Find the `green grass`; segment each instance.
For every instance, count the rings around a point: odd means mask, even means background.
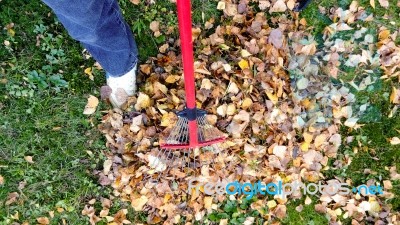
[[[304,203],[304,199],[300,200],[294,200],[290,202],[287,206],[287,214],[288,216],[284,219],[282,220],[282,224],[293,225],[311,225],[328,224],[328,219],[323,215],[316,212],[314,208],[316,204],[305,205]],[[297,212],[296,207],[303,204],[303,208],[301,212]],[[317,198],[312,198],[315,203],[316,199]]]
[[[60,207],[65,209],[64,213],[55,215],[54,222],[64,219],[70,224],[87,224],[87,218],[81,216],[81,210],[88,199],[103,196],[107,197],[110,190],[100,186],[92,171],[102,163],[102,151],[106,150],[103,137],[91,123],[88,117],[82,114],[86,101],[86,94],[94,92],[105,79],[96,71],[95,83],[83,75],[83,69],[94,64],[92,60],[83,60],[80,45],[69,38],[60,23],[56,22],[53,16],[47,16],[50,11],[47,7],[37,2],[25,1],[1,1],[0,6],[0,20],[3,26],[14,22],[14,37],[6,30],[1,30],[0,40],[2,44],[6,40],[11,43],[10,49],[0,47],[0,77],[4,82],[0,86],[0,174],[5,178],[5,185],[0,187],[0,224],[8,224],[14,221],[34,223],[37,217],[49,216],[48,212]],[[5,206],[8,194],[12,192],[18,192],[20,196],[17,202]],[[45,35],[46,41],[42,40],[40,45],[36,47],[36,38],[38,34]],[[34,163],[28,163],[23,157],[32,155]],[[43,77],[29,78],[34,71]],[[19,220],[12,220],[10,216],[19,213]],[[100,114],[93,116],[94,125],[98,121]],[[91,157],[86,151],[91,151],[95,154]],[[70,87],[65,87],[65,80]],[[32,93],[24,97],[24,93]],[[57,81],[51,78],[58,77]],[[18,187],[25,183],[23,188]]]
[[[37,103],[30,114],[14,112],[24,112],[29,106],[29,102],[24,100],[14,101],[6,101],[0,115],[1,119],[0,126],[1,137],[0,142],[1,147],[0,154],[2,159],[0,173],[5,177],[5,186],[0,189],[1,206],[9,192],[18,191],[21,197],[18,202],[6,207],[0,207],[0,218],[4,218],[18,211],[22,220],[30,220],[45,215],[50,211],[54,210],[57,204],[62,205],[68,211],[61,216],[72,224],[84,223],[85,219],[80,216],[81,204],[101,193],[108,193],[98,185],[96,177],[91,175],[92,169],[96,168],[103,158],[97,158],[104,146],[103,138],[91,125],[86,117],[82,115],[82,108],[86,104],[84,99],[64,93],[55,97],[45,96],[41,99],[36,99]],[[33,164],[26,162],[24,156],[33,156]],[[20,182],[27,182],[22,190],[17,189]],[[87,149],[94,152],[97,156],[90,156],[86,153]],[[53,129],[60,126],[59,130]]]
[[[104,137],[95,129],[100,117],[99,112],[91,117],[84,116],[82,112],[86,101],[87,94],[98,94],[99,87],[105,82],[103,72],[95,71],[95,78],[92,82],[83,72],[85,68],[92,67],[94,60],[83,60],[81,46],[70,38],[60,23],[56,21],[48,8],[37,1],[22,1],[2,0],[0,6],[0,93],[0,173],[5,179],[5,185],[0,187],[0,224],[28,221],[32,224],[38,216],[46,216],[57,207],[64,207],[65,213],[56,214],[52,224],[59,224],[63,218],[70,224],[87,224],[87,218],[81,215],[81,211],[89,199],[109,196],[111,190],[97,185],[97,177],[92,175],[93,169],[100,168],[103,158],[102,151],[106,151]],[[356,93],[359,105],[369,101],[373,106],[362,119],[367,124],[358,131],[342,130],[342,135],[353,135],[365,145],[357,154],[352,153],[357,142],[341,149],[339,158],[347,154],[353,156],[353,162],[348,167],[327,172],[328,178],[337,175],[353,178],[354,183],[362,183],[371,178],[379,180],[387,178],[388,171],[384,168],[395,165],[400,168],[399,147],[392,146],[387,142],[388,138],[398,135],[395,129],[400,129],[400,119],[398,114],[392,118],[386,118],[392,106],[387,99],[391,84],[380,82],[375,90]],[[158,20],[164,26],[177,26],[174,5],[168,1],[157,1],[157,4],[147,6],[142,3],[136,7],[127,0],[121,0],[120,3],[128,23],[132,26],[139,48],[141,62],[157,54],[157,46],[167,40],[165,35],[155,39],[148,28],[151,21]],[[348,0],[336,1],[315,1],[301,14],[314,29],[313,33],[319,41],[325,26],[331,23],[328,17],[318,12],[318,5],[326,7],[335,5],[345,7],[352,2]],[[325,216],[315,212],[313,205],[305,206],[302,212],[296,212],[295,207],[305,201],[293,201],[287,206],[288,216],[281,223],[286,224],[306,224],[309,220],[317,224],[327,224]],[[214,215],[217,220],[226,216],[238,224],[247,216],[256,216],[258,222],[262,222],[261,216],[255,211],[240,213],[249,208],[250,202],[239,204],[231,203],[222,205],[221,211]],[[211,0],[196,0],[193,4],[196,9],[193,16],[195,23],[200,24],[212,16],[218,19],[221,12],[216,9],[216,2]],[[376,13],[376,23],[369,23],[368,28],[374,30],[378,24],[387,24],[391,30],[396,30],[381,17],[387,12],[396,23],[400,23],[398,8],[392,4],[388,11],[377,5],[376,9],[371,8],[368,1],[362,0],[361,4],[366,7],[367,11]],[[146,219],[145,213],[135,213],[130,209],[129,220],[145,223]],[[17,202],[6,206],[4,204],[10,192],[18,192],[20,196]],[[395,210],[400,211],[400,201],[397,197],[389,202]],[[116,200],[111,211],[115,212],[127,205]],[[14,23],[15,36],[2,27],[10,23]],[[48,39],[36,47],[36,38],[40,33]],[[351,71],[346,78],[350,80],[357,76],[357,71]],[[367,167],[376,172],[367,176],[362,173]],[[25,161],[24,156],[33,156],[33,165]],[[10,219],[16,212],[19,212],[19,221]],[[11,43],[10,48],[5,48],[3,44],[6,39]],[[24,188],[19,189],[20,182],[26,182]],[[35,70],[38,76],[30,79]],[[68,81],[68,88],[64,85],[63,81]],[[395,193],[398,197],[400,192],[396,189]],[[93,152],[92,157],[87,151]]]

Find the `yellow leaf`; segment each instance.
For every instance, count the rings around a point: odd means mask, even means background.
[[[208,210],[211,210],[212,203],[213,197],[209,196],[205,197],[204,198],[204,208]]]
[[[176,96],[177,95],[171,94],[172,96],[172,100],[175,104],[179,104],[180,103],[180,99]]]
[[[3,185],[4,184],[4,180],[3,176],[0,175],[0,185]]]
[[[165,194],[163,202],[164,202],[164,204],[168,202],[171,198],[172,196],[168,193],[166,194]]]
[[[241,106],[243,109],[247,109],[247,108],[251,107],[252,103],[253,104],[252,100],[248,97],[244,99]]]
[[[180,79],[180,76],[176,75],[170,75],[164,80],[168,83],[174,83]]]
[[[226,114],[229,116],[230,116],[234,115],[236,111],[236,107],[235,104],[231,103],[227,106]]]
[[[140,92],[136,103],[135,105],[135,109],[138,111],[142,109],[144,109],[150,107],[150,100],[149,96],[141,92]]]
[[[383,40],[387,39],[390,35],[390,30],[386,29],[384,30],[383,30],[379,33],[378,38],[379,36],[379,40]]]
[[[266,91],[266,93],[268,97],[273,103],[274,104],[276,104],[278,102],[278,98],[277,95],[272,93],[273,92]]]
[[[274,207],[278,204],[273,200],[271,200],[267,202],[267,205],[269,209],[275,208]]]
[[[238,64],[239,66],[242,70],[245,69],[249,68],[249,64],[247,60],[242,59],[241,62],[240,60]]]
[[[300,147],[302,151],[306,152],[307,151],[308,151],[310,143],[306,142],[303,142]]]
[[[395,87],[392,87],[392,92],[390,96],[390,102],[395,104],[399,104],[400,102],[400,89],[396,89]]]
[[[88,115],[93,114],[96,110],[97,107],[99,103],[99,101],[97,97],[90,95],[88,99],[87,105],[85,107],[83,114]]]
[[[370,3],[371,7],[375,9],[375,0],[370,0]]]
[[[169,113],[164,113],[161,119],[161,123],[160,126],[167,127],[172,123],[175,116],[175,114],[171,112]]]
[[[84,72],[85,74],[89,76],[89,79],[93,81],[94,79],[94,77],[92,73],[92,69],[93,68],[89,67],[85,69]]]
[[[305,142],[310,143],[312,142],[313,136],[313,135],[307,132],[306,131],[303,135]]]
[[[15,31],[14,30],[10,28],[11,29],[7,29],[8,33],[11,37],[14,37],[15,35]]]

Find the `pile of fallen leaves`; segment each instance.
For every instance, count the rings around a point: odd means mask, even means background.
[[[326,13],[336,22],[324,30],[324,46],[318,50],[317,43],[309,32],[307,22],[291,11],[295,5],[295,0],[253,0],[251,5],[248,0],[235,1],[225,0],[218,3],[218,9],[224,12],[218,25],[213,18],[203,25],[192,28],[196,54],[195,63],[195,74],[197,90],[197,107],[207,109],[209,122],[228,135],[228,139],[223,145],[221,151],[215,154],[215,164],[194,169],[186,168],[163,169],[159,171],[151,166],[160,149],[159,140],[178,121],[174,111],[184,109],[185,98],[181,59],[179,49],[179,40],[171,39],[160,47],[158,56],[141,65],[140,70],[143,80],[137,96],[129,98],[125,110],[114,109],[105,114],[100,129],[105,135],[110,153],[102,171],[96,171],[102,185],[112,185],[114,196],[129,202],[136,211],[147,211],[149,225],[163,221],[167,224],[174,224],[183,220],[190,224],[193,220],[202,221],[226,199],[241,201],[242,196],[215,195],[209,196],[188,190],[187,180],[196,177],[201,181],[278,182],[319,182],[326,183],[345,182],[352,186],[351,178],[324,179],[322,171],[333,169],[328,166],[328,159],[337,157],[337,152],[342,142],[349,143],[353,141],[353,137],[342,137],[339,133],[339,127],[344,125],[351,129],[359,129],[358,118],[369,105],[354,107],[355,98],[348,87],[366,88],[375,82],[376,78],[369,76],[371,70],[380,66],[384,69],[386,78],[399,75],[399,48],[394,42],[395,37],[384,28],[380,29],[378,45],[374,43],[372,35],[366,34],[364,28],[358,28],[353,40],[342,40],[335,37],[335,32],[354,29],[351,25],[357,20],[372,21],[373,17],[354,1],[348,10],[335,8]],[[351,217],[354,225],[366,220],[379,224],[396,223],[398,217],[385,203],[385,199],[393,197],[390,180],[386,180],[383,196],[365,196],[361,194],[337,195],[320,195],[314,210],[328,215],[332,223]],[[302,196],[302,192],[294,192],[286,200],[274,195],[272,201],[265,197],[253,203],[250,208],[258,210],[266,221],[277,222],[286,216],[286,202],[305,197],[305,204],[311,204],[310,196]],[[354,82],[332,82],[340,73],[340,64],[365,70],[365,76]],[[115,219],[103,211],[98,215],[89,205],[84,211],[93,224],[101,217],[106,217],[111,224],[127,224],[126,211],[120,211]],[[395,105],[399,103],[399,91],[394,88],[391,100]],[[158,23],[152,23],[151,30],[158,35],[162,32]],[[351,159],[347,158],[335,164],[338,168],[351,163]],[[395,168],[390,168],[392,181],[400,178]],[[161,174],[157,183],[147,178],[155,174]],[[266,205],[270,208],[267,212],[261,209]],[[369,180],[368,185],[376,184],[375,180]],[[92,112],[93,106],[89,105],[86,110]],[[255,219],[248,218],[249,224]],[[295,209],[302,211],[301,205]]]

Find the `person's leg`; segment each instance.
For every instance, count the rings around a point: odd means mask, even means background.
[[[128,95],[132,95],[135,91],[135,81],[131,81],[135,78],[135,71],[138,60],[138,52],[134,38],[130,28],[124,20],[118,4],[116,0],[43,0],[43,2],[49,6],[53,10],[72,38],[80,42],[100,64],[107,73],[107,82],[115,93],[120,86]],[[113,104],[118,106],[121,104]]]

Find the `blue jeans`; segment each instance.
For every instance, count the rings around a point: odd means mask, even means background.
[[[117,0],[43,0],[43,2],[53,9],[58,18],[67,30],[70,36],[81,43],[100,64],[107,73],[107,75],[118,77],[130,71],[136,64],[138,60],[138,52],[132,32],[129,26],[124,20],[120,9]]]

